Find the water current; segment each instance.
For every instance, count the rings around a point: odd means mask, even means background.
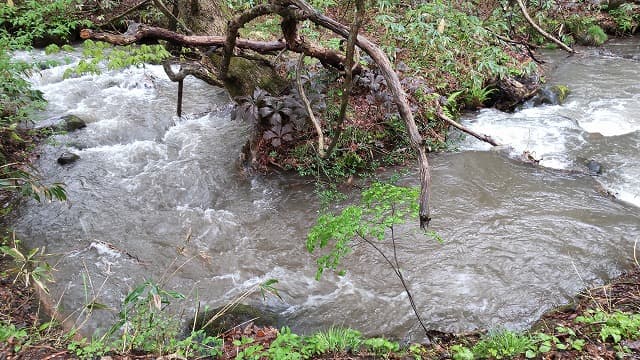
[[[47,182],[65,182],[70,200],[68,204],[24,204],[14,224],[18,234],[30,247],[46,247],[57,267],[51,293],[66,314],[80,310],[88,297],[117,308],[129,290],[146,279],[166,279],[166,286],[212,307],[224,304],[254,285],[269,278],[277,278],[282,299],[253,297],[248,302],[274,311],[295,330],[304,332],[324,328],[333,324],[354,327],[370,335],[380,334],[420,340],[420,332],[401,286],[382,260],[365,247],[358,247],[349,258],[346,277],[326,274],[320,282],[315,280],[315,257],[305,252],[306,232],[317,216],[318,204],[310,182],[289,177],[244,176],[238,169],[238,155],[249,128],[229,119],[230,103],[227,93],[190,78],[185,82],[184,118],[175,117],[176,87],[157,65],[63,80],[64,65],[36,74],[31,80],[50,102],[40,119],[69,114],[78,115],[89,123],[86,129],[52,138],[43,148],[37,166]],[[465,117],[464,123],[512,146],[513,157],[527,150],[542,158],[542,167],[527,166],[472,139],[462,141],[458,152],[433,154],[433,228],[445,239],[442,244],[415,231],[415,223],[400,229],[399,258],[428,327],[449,332],[498,327],[522,329],[532,324],[545,310],[570,300],[581,288],[598,284],[632,267],[634,242],[640,239],[640,162],[637,155],[640,148],[640,43],[634,39],[611,42],[601,49],[586,50],[570,59],[561,54],[550,54],[554,67],[548,77],[550,83],[568,84],[572,91],[566,104],[529,108],[510,114],[487,109]],[[96,311],[83,330],[106,329],[116,317],[116,311]],[[604,174],[594,177],[560,170],[584,168],[585,159],[595,159],[603,164]],[[78,162],[61,167],[55,161],[64,150],[80,154]],[[598,191],[600,184],[620,198],[614,201]],[[410,173],[401,181],[416,185],[416,176]],[[20,54],[25,57],[43,54]]]

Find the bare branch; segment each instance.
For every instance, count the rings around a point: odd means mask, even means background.
[[[127,45],[135,43],[147,38],[163,40],[187,46],[203,47],[220,46],[224,45],[225,41],[225,37],[221,36],[204,36],[184,35],[163,28],[155,27],[135,23],[130,25],[129,29],[138,28],[130,33],[124,34],[116,34],[104,32],[97,32],[90,29],[82,29],[80,35],[82,39],[91,39],[106,42],[117,45]],[[266,42],[241,39],[237,39],[236,46],[243,49],[247,49],[262,53],[274,52],[282,50],[286,48],[286,44],[281,41],[270,41]]]
[[[313,113],[310,103],[305,93],[304,88],[301,81],[301,71],[304,64],[304,59],[305,55],[301,54],[297,65],[296,72],[296,81],[297,89],[306,111],[318,134],[318,153],[321,158],[324,158],[325,154],[324,147],[324,137],[322,129],[320,124]]]
[[[177,18],[160,0],[153,0],[153,2],[160,11],[166,16],[170,19],[172,19],[177,24],[178,24],[190,35],[194,34],[194,32],[189,29],[184,23],[184,22]]]
[[[494,146],[500,146],[500,144],[494,140],[489,136],[484,134],[480,134],[464,126],[448,117],[442,110],[438,104],[437,116],[444,121],[450,125],[470,135],[480,140],[488,143]]]
[[[575,53],[576,51],[565,44],[561,41],[545,31],[532,19],[528,13],[526,6],[522,0],[516,0],[525,18],[533,28],[543,36],[549,40],[555,43],[564,50],[570,53]]]
[[[355,41],[361,26],[364,9],[364,0],[356,0],[356,10],[347,41],[346,48],[345,78],[343,88],[343,92],[337,122],[337,127],[334,138],[332,140],[327,152],[327,157],[330,156],[340,139],[344,127],[344,123],[346,116],[346,112],[351,94],[352,86],[355,49]]]

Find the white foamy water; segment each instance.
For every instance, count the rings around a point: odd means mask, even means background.
[[[615,57],[611,51],[604,51],[607,55],[602,57],[597,50],[585,50],[585,54],[561,60],[556,69],[549,74],[550,84],[568,85],[571,91],[566,103],[562,105],[546,105],[520,110],[513,113],[504,113],[491,108],[466,116],[463,122],[472,129],[491,136],[502,144],[512,147],[511,156],[518,157],[526,151],[541,161],[542,166],[559,169],[586,170],[585,163],[589,160],[594,160],[602,164],[604,173],[596,178],[605,188],[621,200],[640,206],[640,173],[638,166],[637,148],[640,134],[640,61]],[[487,150],[490,146],[473,139],[466,139],[463,143],[463,149]],[[611,48],[623,54],[625,48],[619,43],[612,43]],[[629,49],[637,49],[635,42],[627,40]]]

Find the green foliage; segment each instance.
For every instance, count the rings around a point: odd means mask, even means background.
[[[358,349],[362,343],[362,337],[359,331],[351,329],[339,327],[331,327],[327,330],[318,332],[306,339],[307,344],[313,344],[314,352],[318,354],[327,352],[327,351],[336,353],[343,352],[354,351]]]
[[[83,44],[83,57],[75,67],[68,68],[63,75],[64,78],[86,74],[101,74],[105,63],[108,70],[115,70],[125,68],[132,66],[142,66],[145,64],[158,64],[167,59],[172,55],[161,45],[134,45],[122,46],[115,48],[111,45],[107,43],[98,41],[86,40]]]
[[[9,39],[9,46],[14,49],[18,48],[22,49],[30,47],[34,40],[49,39],[65,42],[72,32],[81,26],[88,26],[92,24],[85,20],[80,20],[74,16],[75,8],[80,2],[76,0],[27,0],[18,2],[16,6],[0,3],[0,37]]]
[[[478,358],[504,359],[513,357],[517,355],[524,354],[534,346],[533,340],[527,335],[520,334],[506,330],[490,333],[489,336],[479,341],[472,349],[473,354]]]
[[[400,351],[400,347],[398,343],[393,341],[388,340],[384,338],[379,338],[377,337],[364,340],[362,343],[363,348],[367,350],[372,352],[378,356],[383,356],[381,357],[388,358],[392,354]]]
[[[459,344],[455,344],[457,345],[453,345],[450,349],[452,353],[452,356],[453,360],[474,360],[475,357],[473,353],[469,348]]]
[[[428,82],[447,93],[467,88],[483,89],[489,82],[510,75],[525,75],[529,69],[526,62],[522,62],[504,51],[502,47],[495,45],[493,32],[501,32],[505,17],[484,21],[473,15],[469,15],[453,6],[449,2],[438,0],[422,3],[416,7],[406,8],[399,4],[392,7],[380,6],[380,12],[375,18],[377,24],[385,29],[383,40],[389,56],[402,59],[412,71],[425,77]]]
[[[613,313],[606,313],[600,310],[590,310],[585,315],[576,317],[575,322],[590,325],[598,332],[603,342],[610,341],[617,344],[624,340],[636,340],[640,338],[640,314],[630,314],[617,311]]]
[[[0,38],[0,131],[15,134],[15,127],[12,128],[17,122],[26,120],[32,111],[42,108],[45,103],[41,92],[31,88],[31,84],[26,79],[33,73],[33,65],[22,61],[12,59],[10,51],[14,49],[9,44],[7,38]]]
[[[95,339],[89,343],[86,339],[84,339],[77,341],[71,341],[67,346],[67,350],[68,350],[79,358],[83,360],[87,359],[87,360],[101,357],[110,351],[112,349],[101,340]]]
[[[406,222],[407,218],[417,218],[419,189],[403,187],[382,183],[373,183],[370,187],[362,192],[360,204],[347,206],[338,214],[327,213],[320,216],[308,235],[306,245],[309,252],[324,248],[331,245],[329,253],[321,256],[317,260],[318,268],[315,278],[320,279],[325,269],[336,270],[340,264],[341,259],[351,252],[351,241],[358,237],[371,238],[380,241],[384,239],[385,233],[390,227]]]
[[[165,311],[171,300],[184,299],[184,295],[174,291],[164,289],[158,284],[148,279],[129,293],[126,297],[119,313],[119,319],[109,330],[105,336],[105,340],[115,335],[114,347],[124,352],[129,352],[133,350],[139,350],[161,354],[167,351],[171,339],[176,338],[179,332],[179,323]]]
[[[613,18],[617,25],[619,32],[625,34],[634,33],[637,28],[640,21],[640,6],[635,4],[627,3],[623,3],[619,7],[609,10],[609,13]]]
[[[13,351],[18,352],[26,342],[28,338],[28,334],[26,330],[21,328],[16,328],[15,324],[6,323],[2,320],[0,323],[0,343],[6,343],[9,339],[13,339]]]
[[[65,202],[67,198],[63,183],[55,183],[49,186],[43,185],[34,175],[19,168],[18,164],[13,163],[0,165],[0,190],[16,192],[23,196],[32,198],[39,202],[42,201],[51,201],[56,200]]]
[[[0,247],[0,254],[11,258],[14,265],[8,269],[8,273],[15,275],[14,283],[20,279],[27,288],[33,283],[46,292],[49,292],[46,283],[53,282],[52,271],[51,267],[44,259],[46,255],[40,248],[35,248],[26,252],[21,250],[19,241],[14,236],[11,240],[4,238]]]

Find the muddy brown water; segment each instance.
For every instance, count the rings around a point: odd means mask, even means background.
[[[45,247],[57,269],[51,291],[63,312],[77,317],[88,298],[117,308],[129,290],[146,279],[165,280],[166,286],[182,292],[195,302],[217,307],[266,279],[276,278],[282,299],[251,296],[249,302],[274,311],[296,331],[308,332],[334,325],[350,326],[366,333],[421,340],[421,334],[401,286],[382,260],[363,246],[349,256],[346,277],[326,274],[320,282],[315,280],[315,256],[305,252],[305,235],[317,216],[318,202],[311,183],[286,177],[244,177],[237,170],[237,156],[249,129],[229,119],[229,99],[223,91],[190,79],[185,85],[185,118],[174,118],[176,88],[156,66],[63,80],[64,65],[47,70],[32,79],[50,103],[42,118],[72,113],[89,121],[87,129],[56,137],[43,147],[43,154],[36,164],[47,181],[66,182],[70,202],[63,204],[24,204],[13,227],[29,247]],[[544,157],[548,168],[523,165],[468,139],[463,141],[458,152],[433,155],[433,228],[445,240],[442,244],[417,232],[413,223],[399,229],[400,260],[427,326],[442,331],[463,331],[481,328],[525,329],[547,309],[568,302],[581,288],[599,284],[634,266],[633,248],[640,235],[638,196],[640,123],[639,112],[640,63],[631,58],[638,48],[638,39],[631,39],[569,59],[552,54],[558,66],[550,78],[574,89],[566,105],[539,107],[508,115],[490,110],[468,116],[465,122],[514,146],[513,154],[529,149]],[[83,326],[85,333],[108,328],[118,315],[113,310],[95,311]],[[554,170],[580,168],[582,158],[597,158],[607,170],[600,178]],[[82,158],[68,167],[55,164],[61,152],[71,150]],[[625,201],[614,201],[595,191],[601,183]],[[410,170],[401,182],[416,185],[417,178]]]

